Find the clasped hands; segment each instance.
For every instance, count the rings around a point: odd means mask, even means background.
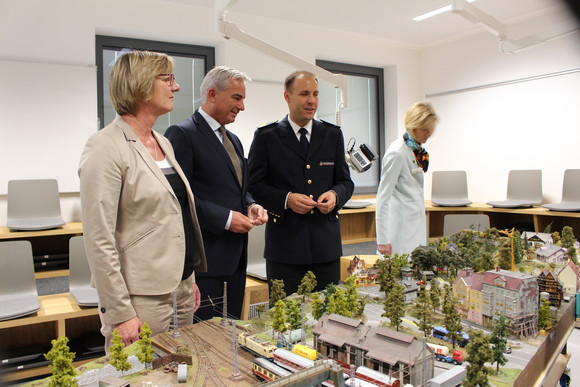
[[[335,191],[328,191],[319,196],[317,202],[307,195],[296,193],[289,193],[287,200],[287,206],[293,211],[302,215],[313,209],[314,207],[318,208],[321,213],[327,214],[333,210],[337,202],[337,197]]]
[[[253,226],[265,224],[268,220],[268,216],[266,211],[261,205],[254,203],[248,209],[248,214],[247,216],[237,211],[232,211],[232,218],[229,230],[230,231],[238,233],[246,233],[250,231],[253,227]]]

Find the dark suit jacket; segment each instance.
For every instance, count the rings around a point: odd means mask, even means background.
[[[168,128],[165,135],[171,142],[174,148],[176,158],[189,181],[194,195],[197,213],[202,232],[208,268],[207,273],[196,274],[203,277],[222,276],[231,275],[238,267],[241,259],[245,267],[247,257],[247,234],[233,233],[224,229],[230,210],[247,214],[247,207],[254,202],[247,192],[248,179],[247,164],[241,143],[237,136],[227,130],[227,133],[243,163],[243,187],[239,185],[232,163],[224,147],[201,114],[197,110],[192,116],[178,124]]]
[[[352,195],[354,187],[344,156],[344,141],[340,128],[327,122],[314,120],[310,140],[308,155],[305,155],[287,117],[282,121],[268,125],[257,130],[249,153],[250,191],[254,199],[268,210],[269,218],[266,231],[265,258],[276,262],[291,264],[305,264],[325,262],[337,259],[341,256],[342,252],[338,211]],[[283,209],[288,192],[307,194],[316,201],[320,195],[329,190],[336,192],[338,199],[336,207],[328,214],[322,214],[317,208],[304,215],[300,215],[289,209]]]

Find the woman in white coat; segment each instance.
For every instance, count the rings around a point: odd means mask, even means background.
[[[425,245],[427,241],[424,193],[424,174],[428,169],[429,156],[423,145],[433,133],[438,120],[438,118],[429,102],[417,102],[408,109],[405,116],[405,134],[391,144],[383,158],[381,176],[377,197],[376,214],[377,249],[380,254],[409,254],[420,245]]]

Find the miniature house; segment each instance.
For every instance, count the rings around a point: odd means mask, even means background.
[[[365,261],[361,259],[357,256],[355,256],[350,262],[347,268],[347,277],[355,276],[355,283],[359,286],[371,286],[375,285],[377,275],[377,271],[373,269],[367,269],[366,266]]]
[[[314,340],[317,351],[323,356],[327,356],[336,360],[344,367],[348,368],[350,364],[357,366],[362,365],[390,376],[399,380],[403,384],[420,385],[424,371],[428,378],[432,378],[434,374],[434,358],[432,352],[424,348],[423,344],[413,336],[382,327],[374,327],[366,326],[357,320],[333,314],[323,316],[313,330]]]
[[[563,286],[556,274],[551,268],[547,267],[540,274],[537,279],[540,292],[545,292],[549,294],[549,299],[551,306],[558,308],[560,307],[563,297]]]
[[[542,247],[535,251],[536,257],[539,260],[543,262],[549,263],[564,264],[566,259],[565,257],[566,249],[556,245],[547,245]]]
[[[536,333],[537,329],[538,299],[539,295],[537,279],[532,275],[504,270],[498,268],[479,274],[463,269],[458,275],[454,283],[454,293],[458,298],[462,297],[463,307],[468,307],[468,310],[463,310],[467,315],[467,319],[485,326],[489,325],[495,316],[505,315],[511,322],[511,329],[513,334],[527,336]]]
[[[523,242],[527,238],[529,244],[532,249],[537,249],[543,246],[553,244],[553,239],[551,233],[545,233],[525,231],[521,236]]]
[[[580,288],[580,269],[572,260],[568,260],[568,263],[562,268],[558,274],[558,277],[563,286],[563,290],[565,295],[573,295],[577,293]]]

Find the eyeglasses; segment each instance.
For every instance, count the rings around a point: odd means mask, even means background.
[[[175,76],[172,72],[171,74],[159,74],[155,77],[167,77],[167,78],[161,80],[165,81],[168,85],[169,86],[173,86],[175,82]]]

